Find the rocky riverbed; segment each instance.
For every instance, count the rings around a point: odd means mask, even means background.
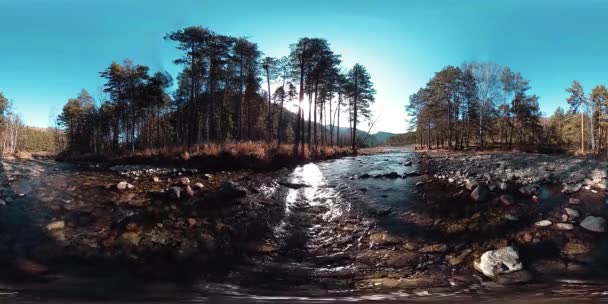
[[[602,289],[569,285],[580,281],[601,287],[608,274],[605,270],[608,242],[605,236],[607,209],[604,186],[607,164],[599,160],[519,153],[496,154],[420,153],[397,149],[388,153],[345,158],[261,173],[246,171],[212,172],[183,168],[140,166],[77,166],[49,161],[5,161],[0,179],[3,203],[0,207],[0,254],[7,270],[0,279],[14,283],[16,278],[46,281],[33,290],[58,288],[69,295],[74,291],[63,287],[67,279],[80,281],[79,286],[93,292],[103,281],[133,278],[127,286],[157,282],[187,282],[185,298],[210,293],[260,299],[329,299],[366,300],[372,294],[383,300],[489,294],[515,290],[530,292],[577,292],[601,297]],[[16,284],[7,290],[28,294],[31,290]],[[126,290],[125,297],[142,298]]]

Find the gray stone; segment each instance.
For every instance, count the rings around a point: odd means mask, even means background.
[[[127,181],[122,181],[120,182],[116,185],[116,188],[119,190],[127,190],[125,189],[129,188],[129,183],[125,182]]]
[[[515,285],[527,283],[531,281],[532,281],[533,277],[532,273],[528,271],[524,270],[520,270],[520,271],[502,274],[496,277],[496,282],[503,285]]]
[[[580,216],[580,214],[578,210],[571,208],[564,208],[565,211],[568,216],[569,219],[574,219]]]
[[[570,230],[574,229],[574,225],[569,223],[556,223],[555,226],[556,229],[561,230]]]
[[[504,194],[500,196],[499,199],[502,204],[508,206],[513,205],[515,202],[513,196],[512,196],[508,194]]]
[[[482,202],[486,200],[488,196],[489,192],[489,191],[488,187],[484,184],[480,184],[471,192],[470,196],[474,201],[478,202]]]
[[[569,197],[569,204],[577,204],[575,205],[581,204],[581,200],[580,199],[571,197],[570,199]]]
[[[538,187],[534,184],[530,184],[519,188],[519,192],[524,195],[529,196],[536,194],[537,190]]]
[[[474,263],[475,268],[486,276],[492,278],[493,278],[499,275],[513,272],[521,270],[523,266],[519,259],[518,252],[512,247],[508,246],[495,250],[488,251],[483,253],[479,261]]]
[[[187,177],[183,177],[182,179],[181,177],[179,181],[180,185],[185,186],[190,184],[190,179]]]
[[[606,230],[606,221],[605,219],[601,217],[591,216],[587,216],[580,224],[581,227],[589,231],[594,232],[605,232]]]
[[[223,196],[227,198],[233,198],[242,197],[246,195],[247,191],[244,187],[237,183],[233,181],[226,181],[223,185],[221,191],[222,196]]]
[[[583,186],[582,183],[576,183],[578,184],[571,185],[569,184],[565,185],[563,189],[562,188],[562,193],[569,194],[575,193],[579,191],[582,187]]]
[[[553,223],[549,220],[542,220],[540,221],[535,223],[535,226],[540,227],[547,227],[552,225]]]
[[[180,187],[171,187],[169,190],[169,197],[172,199],[179,200],[181,197],[181,191],[182,191]]]

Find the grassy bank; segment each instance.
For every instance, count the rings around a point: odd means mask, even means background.
[[[186,166],[192,168],[199,168],[207,170],[237,170],[242,169],[265,170],[271,170],[303,163],[309,161],[323,160],[346,156],[355,155],[352,149],[345,147],[305,147],[304,154],[294,153],[292,144],[270,145],[264,142],[240,142],[236,143],[198,145],[189,149],[178,148],[164,149],[149,149],[137,152],[114,154],[86,154],[63,152],[57,158],[58,160],[79,163],[108,163],[114,165],[137,164],[172,165]]]

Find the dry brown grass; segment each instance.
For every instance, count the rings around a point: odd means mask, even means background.
[[[181,164],[200,168],[221,170],[228,169],[271,169],[298,164],[305,161],[335,158],[354,154],[350,148],[340,147],[330,147],[326,146],[314,148],[305,146],[303,156],[300,149],[295,154],[293,144],[282,144],[278,147],[276,143],[270,143],[259,141],[244,141],[219,144],[205,144],[197,145],[187,149],[180,147],[157,149],[147,149],[131,153],[117,154],[88,154],[80,155],[76,154],[64,155],[63,159],[71,161],[100,162],[106,162],[119,164],[146,163]]]

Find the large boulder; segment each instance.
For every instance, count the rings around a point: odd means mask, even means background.
[[[486,200],[489,194],[489,188],[484,184],[480,184],[471,192],[470,196],[474,201],[478,202],[482,202]]]
[[[580,224],[581,227],[589,231],[594,232],[605,232],[606,230],[606,221],[605,219],[601,217],[591,216],[587,216]]]
[[[247,190],[244,187],[237,183],[233,181],[226,181],[223,185],[221,191],[221,195],[226,198],[236,198],[245,196],[247,194]]]
[[[488,251],[483,253],[479,261],[474,263],[475,268],[486,276],[492,278],[494,278],[500,275],[521,270],[523,266],[519,258],[518,252],[512,247],[508,246],[495,250]]]

